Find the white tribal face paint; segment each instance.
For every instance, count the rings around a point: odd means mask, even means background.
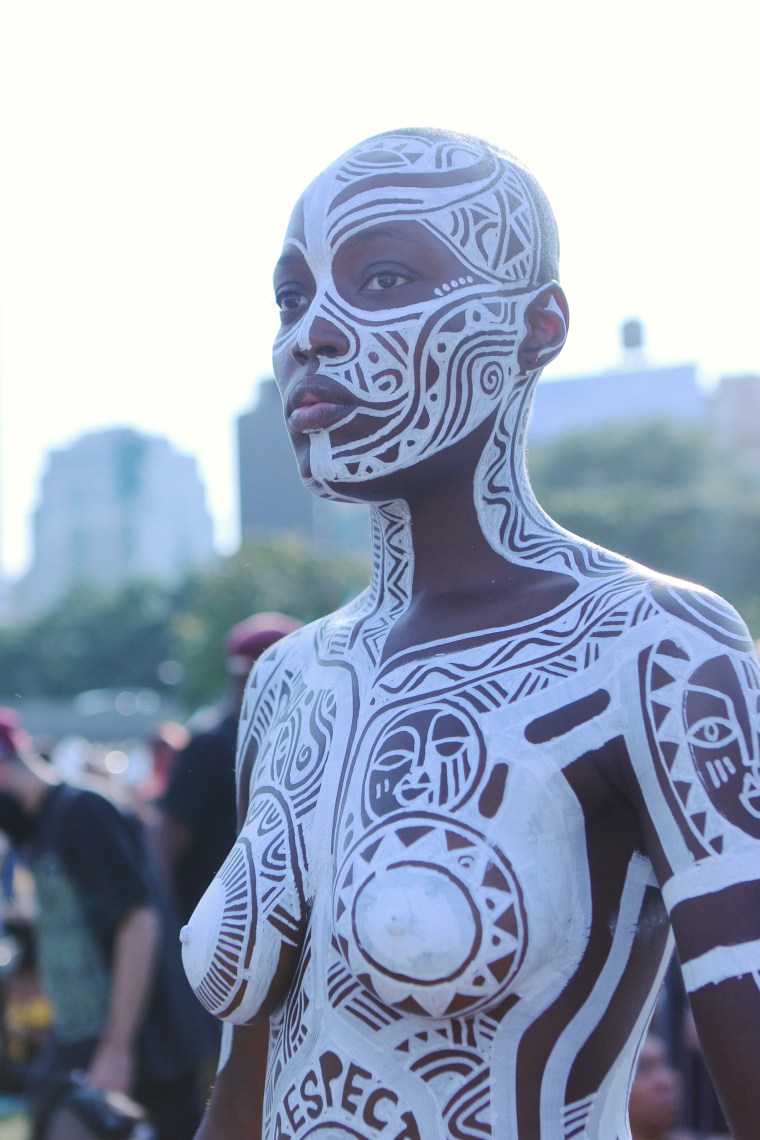
[[[517,352],[524,330],[525,308],[540,283],[541,231],[528,175],[512,162],[471,139],[447,142],[410,133],[368,139],[335,163],[306,192],[293,217],[274,284],[284,323],[274,345],[274,367],[283,395],[291,433],[307,433],[311,444],[307,478],[322,494],[351,499],[350,485],[406,468],[469,434],[507,395],[518,371]]]

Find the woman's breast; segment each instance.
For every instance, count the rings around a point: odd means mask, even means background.
[[[348,969],[380,1002],[399,1011],[437,1018],[459,1016],[490,1007],[563,971],[566,977],[582,953],[588,931],[589,893],[582,811],[555,761],[533,749],[510,747],[508,737],[495,736],[463,707],[450,703],[380,717],[359,743],[349,789],[340,813],[335,871],[330,900],[333,942]]]

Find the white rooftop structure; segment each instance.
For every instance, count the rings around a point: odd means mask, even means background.
[[[682,423],[704,421],[709,413],[709,401],[698,382],[698,370],[695,364],[652,366],[643,363],[638,367],[628,367],[576,378],[540,379],[536,390],[534,408],[529,430],[529,442],[534,443],[546,442],[570,431],[596,428],[610,423],[633,422],[656,418],[665,418]]]

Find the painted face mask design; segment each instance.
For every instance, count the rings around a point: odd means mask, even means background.
[[[310,430],[310,473],[320,493],[347,499],[325,485],[369,480],[406,467],[468,435],[501,402],[517,372],[517,350],[524,327],[524,309],[537,288],[540,259],[540,228],[528,181],[515,166],[472,141],[401,134],[368,140],[340,159],[308,189],[301,202],[302,224],[292,224],[284,252],[299,252],[313,280],[313,295],[298,304],[286,285],[277,290],[285,320],[274,347],[275,374],[285,387],[293,354],[317,354],[319,374],[340,389],[347,413],[335,424]],[[449,272],[428,284],[427,294],[412,302],[378,309],[358,307],[343,295],[340,264],[353,246],[389,232],[410,247],[425,243]],[[392,287],[404,273],[378,258],[375,287],[367,291],[370,304],[383,290],[386,307],[403,291]],[[336,350],[321,354],[314,338],[318,327],[332,329]]]

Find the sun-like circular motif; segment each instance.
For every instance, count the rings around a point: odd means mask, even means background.
[[[334,940],[349,969],[381,1002],[405,1012],[436,1017],[463,1014],[495,1003],[508,989],[524,958],[527,936],[525,912],[519,883],[509,862],[493,843],[469,826],[428,812],[412,814],[400,813],[374,826],[349,850],[336,878],[334,894]]]

